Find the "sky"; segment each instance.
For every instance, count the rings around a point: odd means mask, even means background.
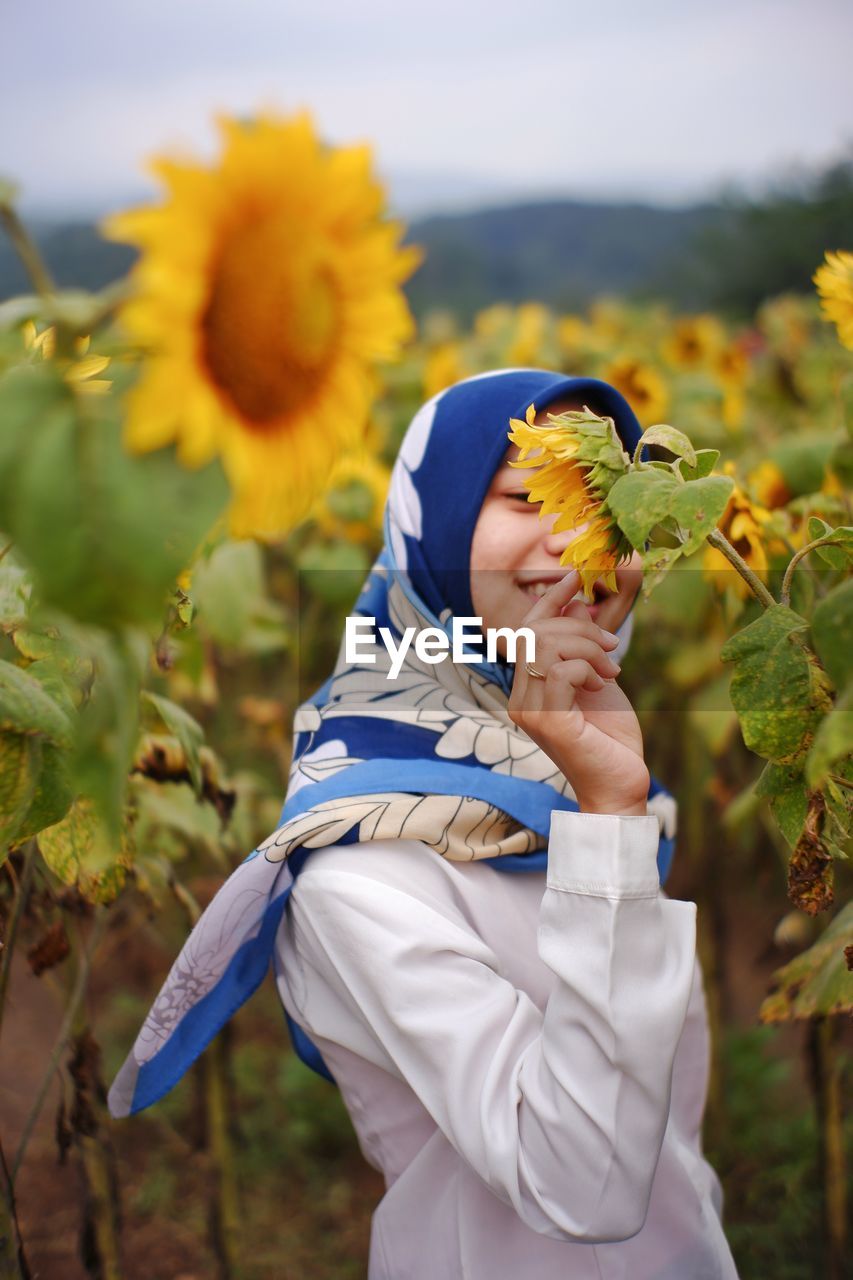
[[[156,192],[143,161],[152,152],[182,150],[212,156],[217,111],[246,115],[263,106],[287,112],[309,107],[323,136],[335,145],[370,141],[395,210],[410,213],[549,195],[686,203],[718,194],[725,185],[755,190],[780,173],[817,168],[853,150],[853,4],[836,0],[715,0],[714,4],[676,0],[363,0],[77,0],[71,4],[0,0],[0,173],[18,182],[28,210],[102,212]]]

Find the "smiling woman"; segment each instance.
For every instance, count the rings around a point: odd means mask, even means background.
[[[397,643],[410,627],[441,634],[479,611],[494,626],[523,624],[536,634],[536,668],[500,655],[480,664],[429,661],[410,645],[390,686],[387,649],[365,670],[352,665],[342,644],[334,672],[295,715],[292,774],[280,825],[228,879],[195,927],[109,1096],[114,1115],[142,1108],[165,1092],[259,981],[273,953],[277,984],[297,1053],[339,1087],[367,1160],[383,1173],[387,1190],[372,1220],[369,1280],[515,1280],[517,1276],[734,1280],[737,1274],[720,1224],[721,1186],[701,1151],[700,1132],[708,1074],[708,1029],[695,944],[695,906],[662,893],[673,850],[675,802],[647,772],[636,715],[616,681],[638,583],[636,565],[603,592],[597,619],[580,598],[581,573],[559,565],[569,535],[520,497],[516,471],[504,465],[513,415],[595,395],[630,451],[641,433],[628,403],[606,383],[517,368],[466,379],[431,399],[415,416],[400,449],[385,515],[385,543],[351,615],[380,624]]]

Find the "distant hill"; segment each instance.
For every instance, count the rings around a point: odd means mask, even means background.
[[[714,308],[746,318],[765,297],[788,290],[812,291],[811,277],[826,249],[853,248],[853,148],[851,153],[815,176],[778,185],[756,201],[739,197],[678,209],[640,204],[543,200],[421,217],[410,222],[407,239],[424,247],[427,258],[406,289],[418,317],[435,308],[449,309],[466,323],[479,308],[500,301],[540,300],[562,310],[582,309],[594,296],[604,293],[665,300],[682,309]],[[58,282],[64,286],[99,288],[124,273],[134,259],[131,249],[100,240],[93,223],[37,223],[31,227]],[[10,246],[0,235],[0,300],[26,289],[26,280]]]
[[[675,210],[642,205],[596,204],[559,200],[429,216],[410,223],[407,239],[424,247],[427,259],[407,288],[411,302],[418,316],[434,308],[450,308],[466,321],[479,308],[499,300],[513,302],[535,299],[568,309],[581,307],[598,293],[655,293],[675,297],[685,291],[676,260],[688,251],[698,232],[720,225],[723,210],[712,205]],[[134,260],[132,249],[101,240],[92,223],[40,223],[30,226],[59,285],[98,289],[124,273]],[[0,238],[0,299],[27,290],[26,278],[9,244]]]
[[[419,315],[435,306],[447,307],[467,320],[476,309],[495,300],[514,302],[535,299],[565,310],[579,309],[600,293],[665,296],[682,305],[701,305],[701,273],[690,265],[692,248],[700,235],[725,226],[728,216],[721,206],[705,205],[676,210],[645,205],[551,201],[429,217],[412,224],[408,239],[424,246],[427,259],[408,287],[413,306]]]

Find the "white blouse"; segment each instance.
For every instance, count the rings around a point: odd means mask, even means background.
[[[338,1084],[366,1160],[383,1173],[387,1189],[372,1219],[368,1280],[738,1280],[721,1224],[720,1182],[701,1152],[700,1127],[708,1079],[708,1020],[695,946],[695,903],[670,899],[660,888],[656,860],[660,825],[653,815],[630,817],[555,811],[551,821],[547,872],[505,874],[482,862],[450,862],[419,841],[390,839],[314,851],[297,880],[276,940],[276,982],[287,1012],[311,1035]]]

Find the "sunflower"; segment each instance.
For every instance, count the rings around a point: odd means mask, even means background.
[[[548,308],[539,303],[527,302],[518,307],[515,314],[515,330],[507,352],[507,359],[510,365],[519,367],[539,364],[543,357],[543,349],[551,322],[551,314]]]
[[[663,344],[663,354],[670,363],[681,369],[696,369],[706,366],[719,356],[725,341],[725,332],[719,320],[711,314],[701,314],[694,316],[685,316],[676,321],[672,331]]]
[[[139,380],[131,393],[125,437],[131,450],[144,452],[176,441],[179,461],[197,467],[220,454],[233,491],[232,530],[237,536],[281,534],[304,516],[323,485],[335,455],[358,443],[375,389],[374,363],[394,358],[415,327],[399,285],[421,260],[419,249],[399,247],[400,224],[381,220],[384,191],[372,174],[368,146],[334,149],[322,145],[306,112],[290,119],[265,114],[248,123],[220,118],[222,152],[214,167],[159,157],[151,166],[169,190],[163,205],[128,211],[106,220],[106,235],[138,245],[143,254],[131,274],[136,294],[120,312],[125,328],[148,354]]]
[[[456,341],[448,340],[439,343],[428,352],[424,363],[423,384],[424,399],[430,399],[439,392],[465,377],[470,372],[462,356],[461,344]]]
[[[579,571],[584,595],[592,599],[594,582],[600,577],[611,591],[617,590],[615,567],[632,554],[633,548],[621,532],[606,504],[606,496],[616,479],[627,470],[629,463],[611,419],[599,417],[587,409],[555,415],[548,413],[544,424],[536,423],[535,405],[531,404],[526,411],[526,421],[510,419],[509,439],[519,447],[519,459],[509,464],[515,467],[537,467],[536,471],[524,482],[529,491],[528,501],[541,503],[539,516],[557,514],[552,530],[560,532],[572,529],[583,523],[587,526],[567,546],[561,557],[561,565],[570,565]],[[528,458],[532,449],[537,455]]]
[[[511,330],[514,320],[513,308],[504,303],[498,303],[479,311],[474,318],[474,333],[478,338],[488,340],[503,336]]]
[[[735,484],[726,507],[717,526],[746,563],[766,585],[768,574],[768,561],[765,525],[772,520],[771,512],[759,504],[751,501],[741,487]],[[706,544],[703,553],[703,572],[721,591],[731,584],[739,596],[746,599],[751,593],[750,587],[720,551]],[[728,462],[723,469],[726,475],[734,475],[734,466]]]
[[[826,251],[825,263],[818,268],[813,278],[820,296],[824,319],[835,323],[840,342],[847,348],[853,350],[853,253],[845,251]]]
[[[785,506],[793,496],[781,471],[776,462],[769,458],[761,461],[749,474],[747,478],[749,487],[763,508],[772,510]]]
[[[605,381],[610,383],[629,401],[643,427],[664,421],[669,403],[669,395],[666,384],[660,374],[651,366],[631,357],[621,357],[606,367],[602,375]]]

